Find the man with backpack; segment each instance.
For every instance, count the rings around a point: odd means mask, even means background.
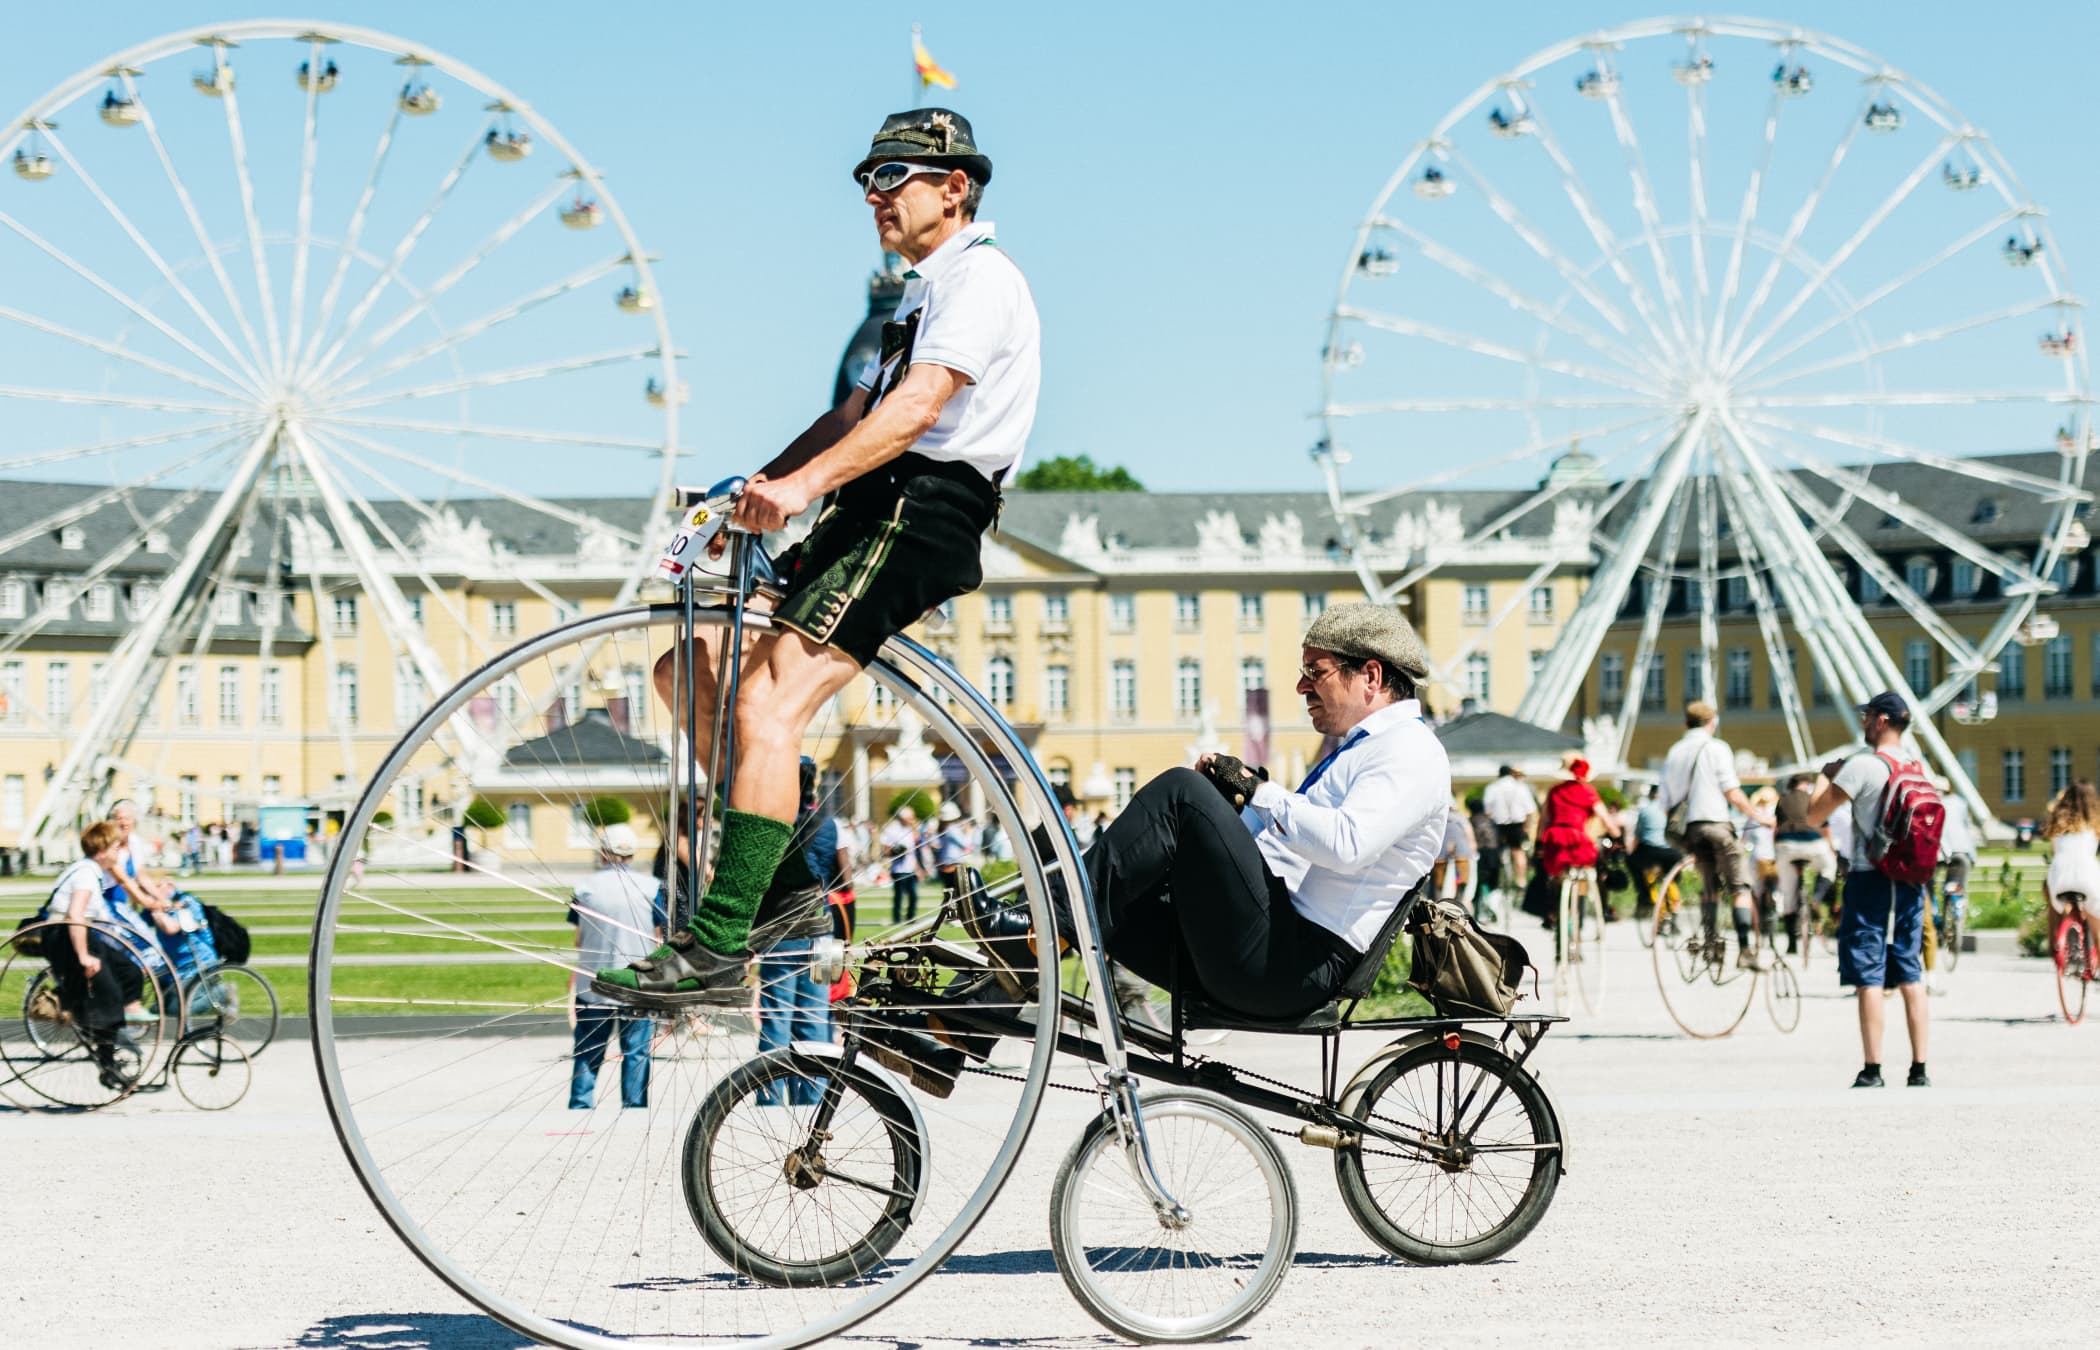
[[[1864,1063],[1853,1087],[1883,1087],[1880,1061],[1884,1021],[1884,988],[1898,989],[1903,999],[1912,1060],[1907,1081],[1912,1088],[1930,1086],[1926,1068],[1928,1004],[1923,984],[1922,931],[1928,884],[1937,863],[1945,810],[1926,770],[1902,744],[1911,713],[1899,694],[1880,692],[1858,709],[1865,752],[1834,760],[1823,768],[1829,783],[1808,807],[1808,824],[1817,828],[1848,803],[1853,835],[1842,864],[1846,870],[1843,908],[1838,939],[1841,984],[1856,987]]]

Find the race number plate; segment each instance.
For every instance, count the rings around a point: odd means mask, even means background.
[[[663,550],[657,568],[659,576],[674,582],[682,580],[690,566],[701,556],[706,544],[719,529],[723,521],[721,514],[702,503],[681,513],[676,531]]]

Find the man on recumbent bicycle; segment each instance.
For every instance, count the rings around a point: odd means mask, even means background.
[[[1173,980],[1242,1015],[1283,1020],[1312,1011],[1332,998],[1401,900],[1430,870],[1441,850],[1452,791],[1447,755],[1423,716],[1416,686],[1428,673],[1426,651],[1409,622],[1388,607],[1359,603],[1330,607],[1305,632],[1297,687],[1315,729],[1339,742],[1293,792],[1229,755],[1205,755],[1194,768],[1169,769],[1146,784],[1082,857],[1110,958],[1158,985]],[[1035,971],[1025,910],[981,907],[965,914],[965,925],[1001,965],[1001,981],[1012,992]],[[912,1063],[951,1075],[986,1048],[980,1037],[949,1036],[913,1046]],[[1054,894],[1061,927],[1069,926],[1064,896]]]
[[[744,1001],[753,919],[786,850],[795,816],[802,735],[819,710],[869,664],[886,641],[945,601],[979,585],[981,536],[996,520],[1000,486],[1023,454],[1035,413],[1040,375],[1038,318],[1027,283],[975,212],[992,170],[964,117],[929,107],[887,117],[854,172],[884,248],[910,264],[898,308],[857,388],[750,479],[734,508],[733,527],[760,532],[779,529],[823,498],[827,504],[809,535],[779,562],[786,589],[768,630],[751,638],[732,715],[737,752],[712,880],[689,924],[644,960],[596,974],[594,990],[623,1004],[657,1008]],[[701,707],[713,707],[717,632],[697,633],[690,656],[669,652],[656,665],[657,690],[673,708],[678,663],[690,659]],[[831,931],[825,895],[813,888],[806,913],[785,916],[787,938]],[[699,763],[710,759],[714,728],[689,728]]]

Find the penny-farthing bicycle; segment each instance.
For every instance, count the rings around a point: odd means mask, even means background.
[[[1696,1039],[1717,1039],[1731,1034],[1741,1023],[1762,987],[1768,1013],[1779,1032],[1791,1033],[1799,1026],[1802,990],[1796,969],[1774,947],[1764,905],[1754,894],[1750,947],[1744,948],[1733,924],[1728,898],[1723,896],[1710,919],[1704,912],[1705,889],[1697,862],[1688,854],[1669,869],[1656,885],[1657,903],[1650,925],[1652,955],[1657,984],[1669,1015],[1682,1031]],[[1794,958],[1806,965],[1806,946]]]
[[[689,572],[678,601],[587,616],[518,645],[467,677],[418,720],[382,763],[345,825],[316,918],[310,985],[314,1050],[329,1111],[356,1173],[393,1228],[438,1275],[506,1324],[553,1344],[588,1346],[663,1341],[795,1346],[840,1332],[892,1301],[938,1266],[985,1213],[1019,1156],[1049,1075],[1058,1017],[1041,1014],[1036,990],[1059,991],[1058,944],[1043,943],[1022,993],[986,998],[991,965],[947,913],[858,936],[850,953],[819,952],[833,966],[850,959],[862,994],[838,1019],[848,1031],[862,1006],[896,1019],[968,993],[1010,1017],[993,1072],[966,1074],[949,1096],[914,1090],[845,1037],[842,1044],[800,1043],[760,1058],[748,1011],[715,1009],[659,1016],[646,1109],[569,1111],[569,995],[576,960],[563,919],[575,871],[570,819],[615,785],[657,804],[650,824],[666,839],[678,815],[706,858],[713,824],[688,786],[728,780],[733,747],[720,743],[702,766],[639,676],[670,650],[686,725],[716,719],[734,698],[744,648],[769,620],[742,600],[765,593],[771,569],[755,537],[734,534],[728,580]],[[959,763],[968,793],[1024,848],[994,892],[1050,934],[1052,874],[1084,902],[1076,850],[1047,782],[999,713],[934,653],[898,638],[810,729],[811,743],[887,744],[891,759]],[[1266,1133],[1224,1102],[1147,1147],[1088,903],[1073,904],[1073,920],[1107,1064],[1099,1079],[1114,1142],[1142,1170],[1141,1196],[1183,1226],[1166,1234],[1202,1287],[1182,1311],[1221,1310],[1229,1327],[1259,1307],[1289,1258],[1257,1244],[1251,1307],[1236,1263],[1203,1259],[1203,1230],[1165,1189],[1179,1148],[1212,1149],[1212,1162],[1272,1148]],[[428,884],[414,868],[419,847],[441,866],[450,848],[373,822],[398,789],[443,784],[451,801],[508,788],[527,807],[503,833],[502,861],[463,889]],[[442,940],[452,959],[417,972],[408,988],[345,959],[379,936]],[[722,633],[716,706],[698,708],[689,634]],[[689,521],[719,520],[740,482],[686,503]],[[1234,1172],[1280,1172],[1266,1156]]]
[[[1150,1341],[1214,1340],[1262,1309],[1290,1267],[1297,1232],[1295,1184],[1272,1137],[1243,1107],[1284,1116],[1302,1142],[1330,1152],[1344,1205],[1373,1241],[1411,1262],[1487,1261],[1523,1240],[1550,1205],[1563,1166],[1559,1119],[1526,1063],[1554,1016],[1354,1018],[1410,906],[1402,902],[1328,1007],[1279,1022],[1240,1018],[1177,986],[1165,1030],[1121,1020],[1076,848],[1044,777],[996,710],[932,652],[899,637],[812,727],[808,746],[883,744],[897,777],[952,756],[979,806],[1018,842],[1012,873],[966,883],[920,918],[760,962],[760,1001],[787,981],[852,974],[853,994],[833,1006],[834,1040],[797,1039],[762,1053],[748,1008],[656,1014],[645,1108],[570,1110],[569,986],[579,972],[564,923],[591,802],[615,784],[653,794],[660,838],[683,830],[706,860],[713,821],[689,785],[728,782],[734,749],[718,740],[703,758],[677,727],[724,724],[748,642],[769,620],[745,602],[770,590],[770,565],[754,536],[732,533],[726,581],[686,567],[742,480],[689,501],[669,557],[682,580],[679,601],[584,618],[521,644],[447,692],[389,754],[345,826],[317,916],[310,982],[315,1052],[328,1109],[357,1175],[395,1230],[430,1268],[502,1322],[555,1345],[802,1344],[837,1333],[879,1310],[938,1267],[983,1215],[1014,1166],[1060,1050],[1090,1063],[1101,1109],[1062,1163],[1052,1192],[1052,1251],[1068,1286],[1087,1310],[1119,1334]],[[431,789],[442,778],[450,790],[523,794],[531,807],[505,830],[502,860],[462,886],[410,869],[419,852],[442,864],[451,848],[373,824],[402,782]],[[1204,1029],[1320,1037],[1318,1092],[1256,1078],[1187,1051]],[[1072,957],[1087,973],[1086,997],[1061,993],[1059,943],[988,935],[987,911],[1051,935],[1054,889],[1070,898]],[[343,958],[404,936],[446,943],[449,958],[402,982]],[[943,1031],[990,1057],[943,1065],[888,1032]],[[1386,1031],[1391,1043],[1344,1084],[1339,1073],[1342,1030]],[[675,719],[624,693],[668,650]],[[693,634],[720,638],[711,708],[689,659]],[[796,929],[792,906],[754,928],[756,950]],[[534,826],[540,807],[553,807],[552,834]]]

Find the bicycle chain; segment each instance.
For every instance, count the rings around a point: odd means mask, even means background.
[[[1248,1071],[1223,1066],[1235,1076],[1282,1089],[1308,1101],[1315,1100],[1310,1094],[1292,1084]],[[1026,1084],[1026,1076],[980,1066],[965,1066],[965,1072]],[[1047,1082],[1046,1087],[1088,1095],[1099,1095],[1101,1090],[1098,1084],[1091,1087],[1065,1083]],[[1265,1127],[1272,1133],[1287,1138],[1300,1139],[1299,1131],[1270,1125]],[[1197,1065],[1223,1062],[1198,1058]]]

